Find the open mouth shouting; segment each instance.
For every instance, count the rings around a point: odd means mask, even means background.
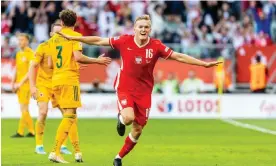
[[[146,37],[147,34],[144,32],[140,32],[140,35]]]

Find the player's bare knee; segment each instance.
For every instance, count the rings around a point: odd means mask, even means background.
[[[41,121],[45,121],[47,116],[47,111],[43,110],[43,111],[40,110],[38,119]]]
[[[125,125],[129,125],[133,123],[134,119],[135,118],[133,114],[130,113],[128,114],[123,115],[123,117]]]
[[[22,104],[21,103],[20,108],[23,113],[24,111],[28,111],[28,104]]]
[[[125,125],[129,125],[133,123],[134,119],[134,116],[124,115],[126,116],[123,116],[124,121]]]
[[[125,125],[129,125],[133,123],[135,117],[134,114],[133,108],[129,107],[124,109],[121,111],[121,116],[123,117],[124,123]]]
[[[21,113],[27,112],[29,111],[25,109],[21,109]]]
[[[47,117],[48,107],[48,103],[46,102],[40,102],[38,103],[39,109],[39,115],[38,119],[41,121],[45,121],[46,117]]]
[[[38,106],[39,104],[39,108],[40,112],[44,112],[48,110],[48,106],[47,103],[39,103]]]

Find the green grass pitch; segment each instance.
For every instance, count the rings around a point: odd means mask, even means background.
[[[131,153],[124,158],[123,165],[128,166],[276,166],[276,136],[263,133],[230,125],[218,120],[167,120],[161,119],[155,120],[151,119],[145,128],[139,142]],[[80,165],[94,166],[111,166],[114,157],[120,149],[123,144],[125,137],[118,136],[116,132],[116,119],[79,119],[79,127],[80,143],[83,155],[84,163]],[[12,119],[2,119],[2,144],[1,149],[2,165],[56,165],[47,160],[48,155],[38,155],[34,154],[35,142],[34,138],[20,138],[14,139],[10,138],[17,128],[18,120]],[[60,120],[56,119],[48,119],[44,139],[44,147],[48,153],[53,147],[55,133]],[[249,120],[244,122],[276,130],[276,120]],[[68,165],[78,165],[74,160],[73,155],[66,155],[65,159],[71,163]],[[67,146],[72,149],[69,141]]]

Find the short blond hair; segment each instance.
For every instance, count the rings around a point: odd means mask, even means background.
[[[134,23],[134,25],[137,21],[142,20],[146,20],[151,22],[151,19],[149,15],[144,15],[137,17]]]
[[[61,21],[62,20],[58,19],[51,25],[51,31],[53,31],[53,28],[56,26],[63,26],[61,25]]]
[[[28,42],[30,40],[30,36],[26,33],[21,33],[20,32],[19,37],[25,37],[27,40]]]

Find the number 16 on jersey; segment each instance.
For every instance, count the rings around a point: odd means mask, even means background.
[[[152,58],[153,56],[153,49],[146,49],[146,58]]]

